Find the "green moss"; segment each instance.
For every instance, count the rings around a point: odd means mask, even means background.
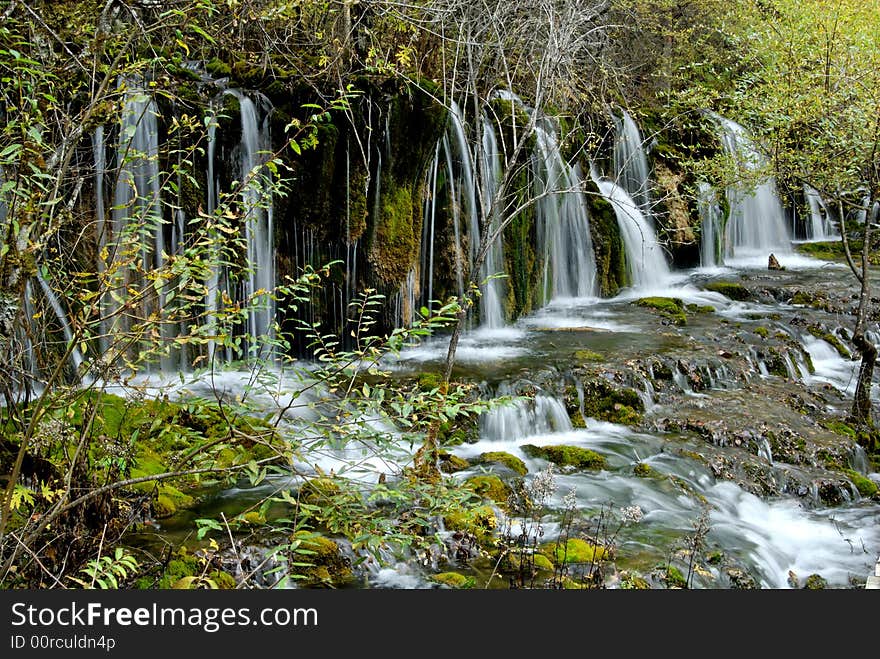
[[[682,589],[687,588],[687,583],[685,578],[679,569],[674,566],[669,565],[666,568],[663,578],[664,581],[669,588],[678,588]]]
[[[641,422],[644,409],[644,403],[635,390],[627,387],[618,387],[603,377],[597,377],[583,381],[583,412],[586,416],[614,423],[629,425],[635,425]],[[566,397],[567,410],[572,418],[576,420],[580,415],[580,401],[578,396],[570,395]]]
[[[524,462],[519,458],[507,452],[495,451],[483,453],[475,460],[476,464],[496,463],[504,466],[521,476],[527,475],[528,470]]]
[[[686,310],[692,313],[713,313],[717,310],[712,305],[708,305],[686,304]]]
[[[828,343],[838,352],[840,356],[846,359],[850,359],[852,355],[850,351],[837,336],[829,332],[825,331],[820,327],[816,325],[810,325],[807,328],[811,335]]]
[[[663,316],[667,318],[675,325],[687,325],[687,319],[684,311],[682,299],[672,298],[655,296],[653,297],[647,297],[638,299],[635,303],[638,306],[648,308],[658,312]]]
[[[428,372],[423,372],[418,377],[418,386],[421,391],[427,392],[439,389],[443,382],[443,377],[440,373]]]
[[[445,572],[429,576],[429,580],[453,589],[469,589],[474,587],[476,583],[475,577],[468,576],[455,572]]]
[[[661,475],[655,470],[655,469],[646,463],[640,462],[635,465],[634,470],[634,475],[643,478],[655,478]]]
[[[828,584],[826,580],[820,575],[816,574],[812,574],[808,576],[805,582],[804,589],[826,589]]]
[[[212,58],[205,63],[205,70],[214,77],[227,77],[231,75],[232,71],[230,66],[217,58]]]
[[[639,575],[631,574],[627,572],[621,572],[619,583],[621,589],[634,589],[649,590],[651,587],[648,581]]]
[[[857,433],[855,429],[849,425],[841,421],[834,419],[827,419],[820,421],[820,425],[837,434],[849,437],[853,439],[857,439]]]
[[[465,486],[485,498],[490,499],[502,506],[506,506],[508,498],[512,491],[510,487],[496,475],[489,474],[470,477],[465,482]]]
[[[414,226],[413,205],[413,188],[407,184],[393,185],[383,181],[389,189],[383,189],[380,202],[380,216],[377,221],[376,239],[372,246],[373,266],[378,276],[387,284],[395,284],[404,280],[412,266],[413,260],[418,257],[418,241]]]
[[[461,471],[470,467],[470,463],[466,460],[449,452],[441,449],[438,453],[440,468],[444,473],[454,473]]]
[[[863,497],[870,497],[878,493],[878,486],[874,481],[851,469],[846,469],[844,472]]]
[[[589,350],[579,350],[575,352],[575,358],[579,361],[583,362],[596,361],[601,361],[604,357],[599,353]]]
[[[766,327],[760,326],[753,329],[754,333],[763,338],[767,338],[769,335],[769,331]]]
[[[494,544],[494,536],[498,523],[494,510],[489,506],[483,506],[451,512],[444,516],[444,524],[447,530],[464,532],[473,535],[481,545],[485,546]]]
[[[341,552],[338,544],[333,540],[322,535],[306,531],[299,531],[291,535],[291,546],[295,552],[297,562],[307,564],[299,567],[298,582],[310,586],[319,586],[323,585],[336,586],[343,585],[352,579],[352,572],[349,562]]]
[[[704,289],[719,293],[733,300],[742,301],[748,300],[751,296],[750,292],[745,287],[738,283],[732,282],[718,281],[720,282],[710,282],[704,285]]]
[[[605,468],[607,462],[603,456],[591,450],[569,445],[560,445],[540,447],[533,445],[527,444],[520,447],[523,452],[530,456],[542,458],[562,467],[573,467],[579,469],[591,469],[596,470]]]
[[[325,505],[328,499],[334,498],[342,493],[341,487],[330,478],[321,477],[306,480],[299,489],[299,502],[315,505]]]
[[[602,546],[594,544],[579,538],[568,538],[565,543],[549,542],[540,546],[539,551],[550,559],[557,565],[577,563],[595,563],[601,561],[609,556],[607,549]]]

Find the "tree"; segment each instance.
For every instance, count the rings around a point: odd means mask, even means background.
[[[880,17],[874,4],[848,0],[796,2],[791,0],[751,2],[733,11],[746,13],[748,28],[737,36],[753,55],[751,71],[740,76],[727,101],[732,109],[760,134],[781,184],[797,189],[806,183],[816,189],[838,212],[847,260],[860,288],[852,339],[862,358],[851,414],[852,421],[863,428],[872,428],[870,393],[878,349],[868,336],[872,311],[869,260],[880,192]],[[849,246],[847,221],[863,217],[859,230],[861,238],[860,254],[854,258]]]

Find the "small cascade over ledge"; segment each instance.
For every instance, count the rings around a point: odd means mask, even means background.
[[[738,185],[729,185],[725,191],[729,209],[729,216],[725,226],[721,251],[726,263],[732,259],[752,258],[761,259],[766,263],[770,253],[787,254],[791,252],[791,240],[774,179],[770,176],[759,183],[750,191]],[[713,114],[719,128],[721,140],[725,152],[741,170],[755,172],[766,166],[766,160],[757,148],[743,126],[729,119]]]
[[[663,250],[657,240],[653,227],[631,196],[618,184],[600,175],[594,166],[591,170],[591,175],[603,196],[612,204],[625,248],[626,264],[631,287],[637,289],[660,285],[670,278],[670,269]]]
[[[613,150],[612,164],[614,172],[614,182],[624,189],[644,214],[650,219],[651,207],[651,194],[650,169],[640,130],[634,119],[626,110],[622,108],[620,117],[614,115],[615,131],[615,138]]]

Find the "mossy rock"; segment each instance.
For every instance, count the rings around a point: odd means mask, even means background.
[[[656,478],[662,475],[648,464],[643,462],[640,462],[635,465],[633,472],[637,477],[646,478]]]
[[[710,282],[704,285],[704,289],[710,291],[719,293],[733,300],[740,301],[745,301],[751,298],[751,293],[743,285],[733,282],[719,281],[717,282]]]
[[[638,575],[627,573],[629,572],[621,572],[619,580],[619,588],[627,590],[650,590],[652,585],[644,578]]]
[[[547,555],[539,552],[535,552],[525,557],[521,552],[512,552],[507,555],[507,560],[501,564],[505,570],[517,573],[526,568],[532,568],[537,572],[551,572],[555,569],[553,563]]]
[[[429,580],[452,589],[470,589],[474,587],[476,583],[476,579],[472,576],[463,575],[457,572],[445,572],[429,576]]]
[[[484,498],[494,501],[502,507],[506,506],[512,490],[501,478],[493,474],[486,474],[470,477],[465,482],[465,486]]]
[[[826,580],[820,575],[816,574],[812,574],[807,577],[803,589],[826,589],[828,584]]]
[[[638,306],[648,308],[658,312],[674,324],[679,326],[687,324],[687,319],[681,299],[655,296],[656,297],[647,297],[638,299],[635,303]]]
[[[440,466],[440,470],[445,473],[455,473],[466,469],[470,467],[470,463],[465,459],[450,453],[444,450],[439,450],[438,455]]]
[[[527,474],[528,470],[524,462],[518,457],[506,452],[497,451],[487,452],[481,454],[474,460],[474,464],[489,464],[493,463],[502,465],[519,475],[523,476]]]
[[[291,535],[291,543],[295,545],[296,561],[307,565],[297,567],[299,577],[298,582],[310,586],[340,586],[350,581],[352,577],[350,562],[342,553],[338,544],[333,540],[322,535],[307,531],[298,531]]]
[[[579,447],[567,445],[557,445],[541,447],[529,444],[520,447],[523,452],[532,457],[542,458],[559,466],[580,469],[600,470],[606,467],[606,459],[597,452]]]
[[[644,402],[636,391],[628,387],[619,387],[603,377],[593,377],[583,381],[583,415],[613,423],[628,425],[636,425],[641,422],[644,411]],[[573,387],[571,392],[566,397],[566,407],[569,414],[575,421],[580,415],[580,400]],[[581,422],[577,425],[585,425]]]
[[[606,548],[579,538],[568,538],[565,543],[550,542],[542,544],[539,549],[540,553],[548,557],[555,565],[570,564],[597,563],[611,556]]]
[[[685,307],[688,312],[695,313],[715,313],[716,309],[711,305],[707,305],[687,304]]]
[[[874,481],[855,471],[847,468],[844,472],[856,488],[861,496],[866,497],[873,497],[880,489]]]
[[[680,570],[674,566],[666,566],[666,568],[662,578],[668,588],[675,588],[682,589],[687,588],[687,582],[684,576]]]
[[[300,486],[298,497],[301,503],[316,505],[326,504],[327,500],[339,496],[342,492],[341,487],[330,478],[322,477],[308,479]]]
[[[439,389],[443,382],[443,377],[440,373],[424,372],[419,375],[417,382],[419,389],[424,392],[427,392]]]
[[[766,339],[769,335],[769,331],[766,327],[760,326],[753,329],[754,333],[761,337]]]
[[[589,350],[577,350],[574,355],[577,360],[581,362],[600,361],[604,358],[602,354]]]
[[[444,527],[450,531],[458,531],[473,535],[482,546],[489,546],[494,544],[494,537],[498,522],[495,512],[491,506],[485,505],[451,512],[444,516]]]
[[[211,570],[205,571],[205,565],[201,559],[188,553],[186,547],[181,547],[176,553],[174,558],[169,561],[155,587],[161,589],[187,589],[202,588],[235,589],[237,584],[233,576],[221,570]],[[147,576],[139,579],[136,583],[136,587],[146,589],[154,587],[153,578]]]

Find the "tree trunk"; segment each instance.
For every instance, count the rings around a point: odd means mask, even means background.
[[[850,415],[850,421],[860,429],[873,430],[871,393],[874,369],[877,358],[877,348],[867,337],[867,324],[871,303],[871,288],[869,272],[869,260],[872,222],[876,220],[873,213],[867,212],[862,233],[861,269],[859,303],[857,311],[857,317],[852,340],[862,359],[859,371],[856,389]],[[872,449],[873,440],[868,438],[873,435],[865,434],[861,442],[869,444],[865,448]]]

